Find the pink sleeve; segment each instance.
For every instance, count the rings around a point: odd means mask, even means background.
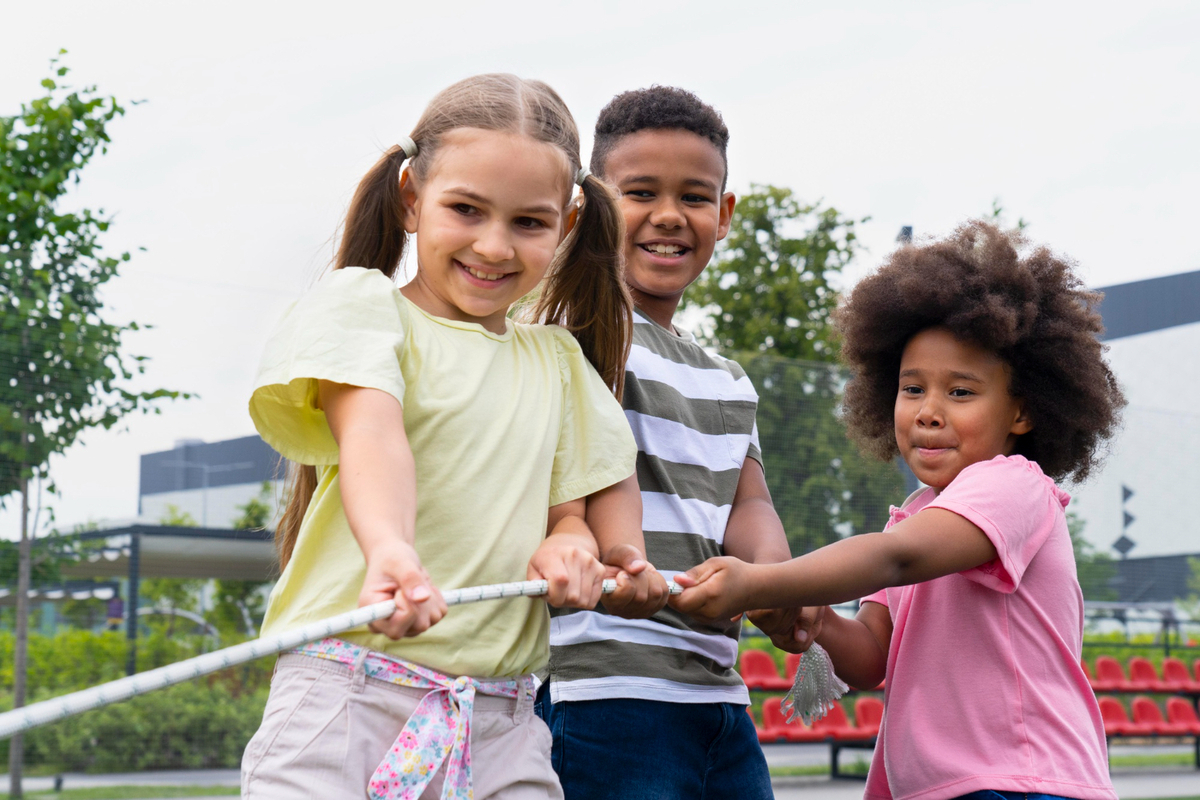
[[[882,589],[862,599],[860,602],[872,602],[880,604],[888,608],[888,602],[886,594],[886,589]]]
[[[942,508],[965,518],[983,531],[997,551],[997,559],[961,573],[966,578],[1006,594],[1016,590],[1027,567],[1054,528],[1054,520],[1069,499],[1035,464],[1020,456],[999,456],[989,461],[973,464],[962,471],[926,508]]]

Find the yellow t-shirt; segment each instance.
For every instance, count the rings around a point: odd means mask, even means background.
[[[272,634],[356,608],[365,572],[365,559],[350,530],[342,505],[338,476],[338,449],[317,400],[317,379],[386,391],[400,401],[417,471],[416,548],[436,586],[449,589],[525,579],[528,560],[544,538],[549,507],[593,493],[633,474],[637,450],[622,410],[569,333],[560,327],[509,323],[504,334],[494,334],[479,325],[430,316],[408,301],[382,272],[357,268],[332,271],[289,310],[269,340],[250,405],[251,417],[264,440],[290,460],[318,466],[318,481],[290,561],[270,597],[262,633]],[[531,673],[547,664],[549,616],[543,599],[515,598],[453,607],[439,624],[419,636],[395,641],[362,628],[343,635],[344,639],[455,675],[508,677]]]

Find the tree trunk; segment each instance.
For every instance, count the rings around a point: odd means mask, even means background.
[[[31,580],[31,537],[28,529],[29,503],[28,495],[29,483],[28,478],[22,478],[20,485],[21,501],[21,536],[18,554],[18,572],[14,652],[14,686],[13,709],[24,706],[26,692],[29,595]],[[23,735],[19,732],[10,739],[9,775],[10,779],[10,798],[17,800],[22,799]]]

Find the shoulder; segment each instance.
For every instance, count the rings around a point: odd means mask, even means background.
[[[732,396],[736,399],[757,399],[757,395],[744,369],[737,362],[708,351],[688,332],[676,335],[635,314],[633,339],[628,368],[636,377],[654,379],[680,387],[707,387],[708,391],[699,396]]]
[[[1027,501],[1039,496],[1052,499],[1065,508],[1071,497],[1043,472],[1038,464],[1020,455],[1003,456],[999,455],[987,461],[978,462],[963,469],[939,496],[939,500],[951,497],[969,496],[984,493],[1001,498],[1013,498]]]

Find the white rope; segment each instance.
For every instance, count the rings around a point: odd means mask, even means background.
[[[395,612],[395,601],[387,600],[268,637],[264,637],[90,688],[0,714],[0,739],[45,724],[253,660],[287,650],[389,617]],[[447,606],[518,596],[539,596],[548,593],[548,581],[540,580],[478,586],[443,592]],[[602,593],[609,594],[616,590],[615,580],[604,580]],[[673,582],[668,583],[670,594],[679,594],[683,589]]]

